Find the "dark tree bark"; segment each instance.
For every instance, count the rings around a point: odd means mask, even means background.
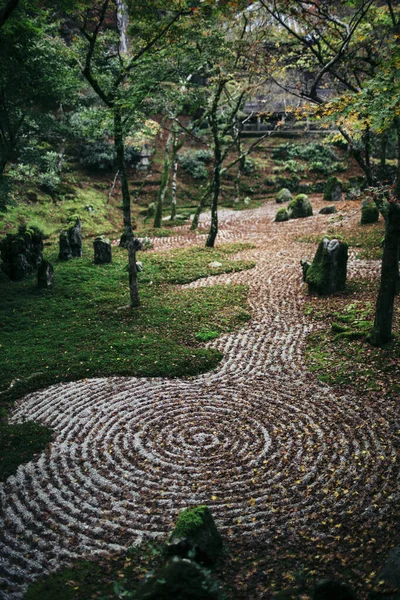
[[[14,10],[16,9],[19,3],[19,0],[9,0],[6,5],[4,9],[0,12],[0,27],[2,27],[7,20],[11,15]]]
[[[220,134],[218,127],[217,114],[219,102],[223,92],[226,82],[222,79],[217,89],[210,113],[210,120],[214,146],[213,193],[211,211],[211,227],[206,242],[206,247],[214,247],[215,241],[218,231],[218,204],[221,186],[222,152]]]
[[[130,306],[135,308],[140,306],[140,302],[138,288],[136,262],[136,246],[132,228],[131,213],[131,205],[127,174],[125,160],[123,130],[121,113],[117,105],[114,108],[114,139],[116,155],[117,168],[120,174],[121,188],[123,204],[123,222],[124,228],[123,239],[124,245],[128,250],[129,287],[130,295]]]
[[[394,302],[398,285],[399,275],[400,226],[400,204],[394,202],[390,204],[386,225],[386,232],[382,262],[380,287],[377,301],[374,325],[369,340],[372,345],[380,347],[387,343],[391,340]]]
[[[160,188],[158,194],[156,206],[156,210],[154,222],[154,228],[160,228],[162,223],[162,216],[163,206],[166,194],[168,189],[170,173],[171,169],[173,156],[172,155],[174,136],[173,132],[171,131],[168,136],[165,148],[164,163],[162,175]]]

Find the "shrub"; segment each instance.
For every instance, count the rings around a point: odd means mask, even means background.
[[[212,156],[211,152],[208,152],[204,150],[201,150],[196,152],[188,152],[180,156],[179,157],[179,161],[183,169],[188,173],[195,179],[206,179],[208,176],[208,172],[205,165],[211,160]]]
[[[101,171],[103,172],[112,170],[115,160],[115,152],[113,144],[105,141],[100,141],[98,140],[93,142],[87,143],[82,147],[80,158],[80,162],[83,167],[91,171]]]
[[[370,199],[368,199],[363,202],[361,212],[361,224],[368,224],[377,222],[379,218],[379,211],[374,201]]]

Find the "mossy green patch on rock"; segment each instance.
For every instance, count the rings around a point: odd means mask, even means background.
[[[336,201],[340,200],[342,195],[343,189],[343,185],[340,179],[335,176],[330,176],[327,181],[324,190],[324,200],[331,201]]]
[[[292,199],[292,195],[289,189],[285,188],[282,188],[278,193],[276,197],[276,202],[279,203],[290,202]]]
[[[279,209],[276,215],[275,221],[277,222],[281,222],[288,221],[289,219],[289,213],[287,209],[286,208],[282,208],[280,209]]]
[[[367,202],[363,203],[361,211],[361,224],[365,224],[374,223],[378,221],[379,217],[379,211],[374,201],[370,200]]]
[[[320,295],[327,295],[345,289],[347,271],[348,249],[348,245],[338,240],[331,240],[325,236],[320,243],[313,261],[306,273],[305,280],[308,285],[310,292],[315,292]]]
[[[167,545],[167,553],[170,555],[175,555],[192,558],[201,563],[212,565],[216,563],[221,555],[223,543],[209,508],[204,505],[191,508],[185,509],[179,516],[174,529],[169,538]]]
[[[306,194],[299,194],[291,201],[288,207],[289,217],[292,218],[302,218],[312,216],[313,212],[311,202]]]

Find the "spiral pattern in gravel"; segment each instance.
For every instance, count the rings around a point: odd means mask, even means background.
[[[190,287],[236,281],[249,283],[253,318],[241,331],[223,336],[210,345],[219,348],[225,357],[216,371],[188,380],[120,378],[95,379],[59,385],[23,398],[15,409],[13,420],[34,419],[54,428],[56,436],[46,453],[24,466],[1,487],[0,584],[4,600],[18,599],[29,581],[78,557],[119,551],[145,537],[161,537],[171,528],[178,512],[188,505],[208,503],[224,535],[257,536],[268,543],[275,531],[291,533],[305,527],[320,540],[332,535],[342,522],[352,520],[356,524],[374,514],[381,518],[394,506],[398,463],[390,424],[394,407],[384,399],[371,407],[358,397],[338,397],[308,374],[303,362],[305,339],[312,327],[303,314],[300,270],[298,263],[304,248],[281,239],[284,226],[291,235],[319,228],[321,217],[280,225],[272,223],[272,208],[267,206],[245,214],[226,213],[220,237],[239,239],[246,235],[256,241],[257,247],[245,253],[258,261],[255,270],[196,281]],[[360,266],[354,260],[350,268],[356,274]],[[175,243],[192,243],[188,236]],[[362,264],[364,270],[377,265]],[[328,516],[332,527],[325,528]]]

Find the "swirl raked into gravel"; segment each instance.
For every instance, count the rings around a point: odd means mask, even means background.
[[[247,214],[241,229],[236,213],[228,213],[222,228],[222,237],[241,237],[247,229],[257,246],[245,253],[258,261],[255,270],[196,281],[190,287],[235,281],[249,283],[252,319],[241,331],[225,335],[211,343],[225,355],[217,370],[189,380],[122,378],[94,379],[58,385],[25,397],[16,406],[12,420],[33,419],[52,427],[56,437],[46,452],[31,463],[23,466],[1,486],[0,579],[1,597],[8,600],[20,599],[27,584],[38,576],[81,557],[117,552],[147,537],[161,538],[170,531],[180,510],[195,504],[208,504],[223,534],[232,538],[238,535],[271,543],[275,532],[292,534],[305,528],[320,541],[334,536],[343,522],[358,524],[377,514],[382,520],[396,503],[397,456],[389,422],[393,407],[383,399],[368,406],[360,397],[338,396],[308,373],[304,363],[304,344],[311,327],[302,310],[303,297],[299,261],[303,248],[280,238],[284,225],[273,224],[270,206]],[[320,221],[309,219],[285,229],[293,234],[314,229]]]

